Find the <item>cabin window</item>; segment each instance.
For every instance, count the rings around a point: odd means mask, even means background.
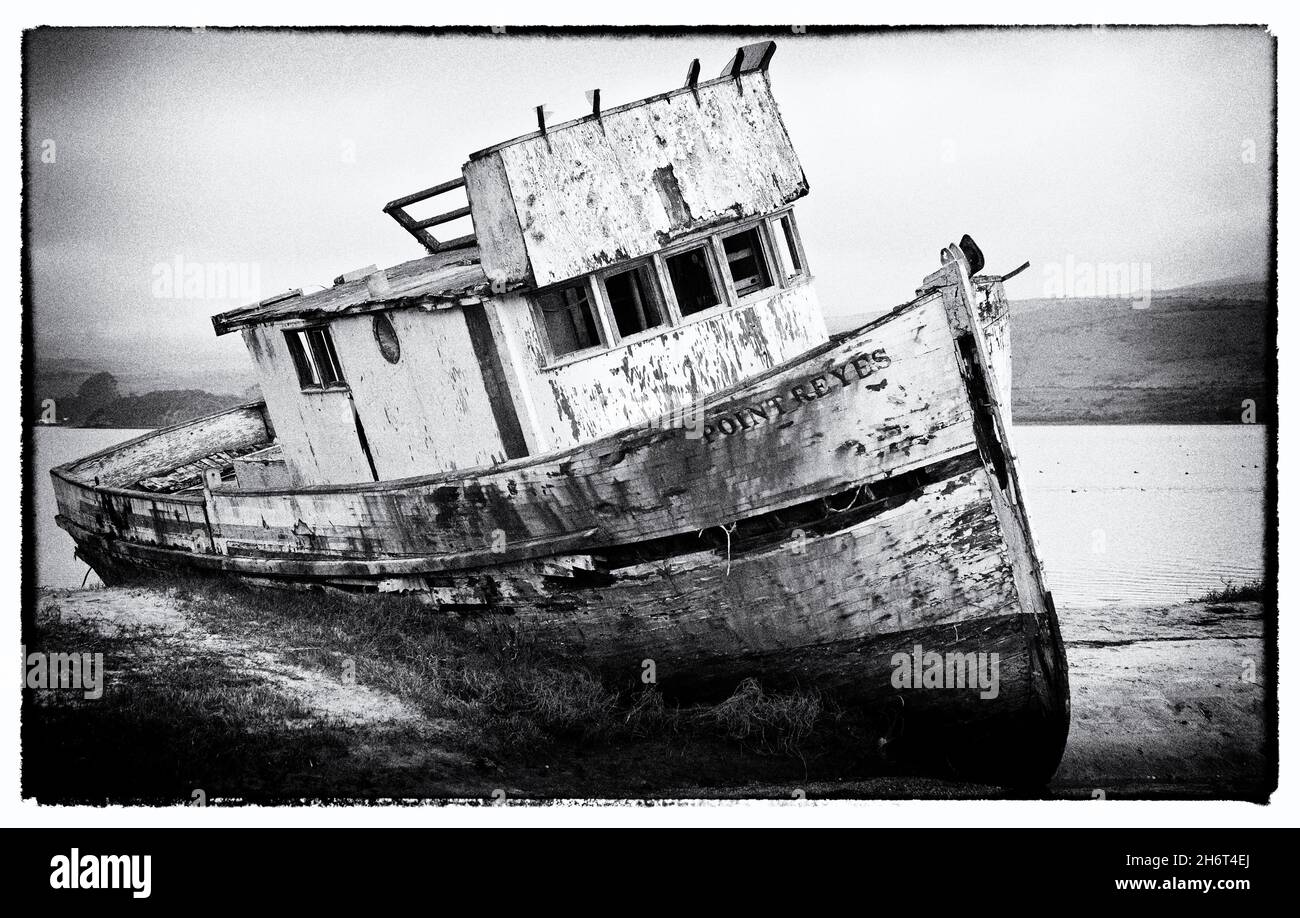
[[[760,232],[758,226],[747,230],[726,236],[722,240],[736,294],[739,298],[772,286],[772,282],[764,255]]]
[[[374,316],[373,323],[373,332],[381,354],[389,363],[396,364],[400,358],[401,349],[399,340],[395,329],[387,315],[383,313],[379,313]]]
[[[777,218],[773,225],[773,233],[783,276],[787,278],[797,276],[803,273],[803,266],[791,216],[787,214]]]
[[[558,357],[600,345],[601,341],[596,320],[585,281],[561,287],[538,296],[536,302],[542,317],[543,325],[552,356]]]
[[[328,329],[323,327],[285,331],[286,341],[298,375],[301,388],[306,389],[339,388],[345,386],[342,370]]]
[[[685,316],[700,312],[718,305],[721,301],[714,284],[707,246],[702,246],[663,258],[681,314]]]
[[[663,324],[663,312],[659,304],[657,287],[651,273],[651,266],[647,263],[629,270],[607,276],[603,280],[605,292],[620,337],[628,337],[645,330]]]

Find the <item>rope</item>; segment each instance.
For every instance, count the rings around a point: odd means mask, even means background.
[[[822,501],[825,508],[831,512],[838,513],[842,513],[847,512],[853,508],[862,492],[863,486],[859,486],[855,490],[849,505],[841,509],[836,508],[831,505],[828,498],[823,498]]]
[[[730,573],[731,553],[731,536],[734,532],[738,523],[734,521],[730,526],[726,526],[719,524],[718,528],[722,530],[726,537],[727,541],[727,556],[725,572],[728,577]],[[697,530],[697,537],[701,537],[708,527]]]

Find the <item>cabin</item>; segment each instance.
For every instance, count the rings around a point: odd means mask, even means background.
[[[671,414],[829,340],[792,206],[809,188],[772,94],[769,73],[772,42],[741,47],[715,80],[700,81],[697,60],[678,89],[604,111],[595,90],[589,116],[550,126],[539,106],[537,131],[471,154],[459,177],[389,203],[384,210],[425,248],[425,256],[384,270],[368,268],[340,276],[332,288],[307,295],[295,291],[213,317],[216,334],[241,333],[253,362],[275,433],[274,445],[236,459],[233,485],[244,490],[367,482],[460,471],[558,451]],[[417,220],[410,209],[462,189],[467,205]],[[429,230],[467,216],[473,234],[440,241]]]

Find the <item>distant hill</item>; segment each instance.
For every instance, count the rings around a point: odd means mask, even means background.
[[[1243,399],[1254,399],[1259,423],[1268,421],[1267,362],[1271,359],[1267,339],[1269,284],[1246,278],[1230,279],[1153,293],[1148,308],[1136,308],[1131,300],[1114,298],[1033,299],[1012,302],[1013,418],[1018,422],[1087,423],[1220,423],[1241,421]],[[833,332],[852,328],[868,317],[827,318]]]
[[[182,351],[159,353],[148,358],[115,352],[91,357],[38,357],[36,361],[36,384],[31,395],[46,398],[75,394],[79,387],[91,377],[104,372],[112,375],[123,394],[142,394],[147,392],[188,390],[242,393],[256,386],[256,379],[250,367],[243,361],[232,361],[227,365],[205,358],[197,358]]]
[[[29,422],[49,420],[51,410],[58,422],[72,426],[118,428],[152,428],[168,426],[212,414],[259,398],[256,391],[245,391],[242,395],[218,394],[196,389],[152,391],[141,394],[121,394],[117,377],[105,372],[93,372],[86,376],[80,370],[69,377],[80,381],[75,390],[51,397],[34,392],[28,392],[26,411]],[[54,388],[60,375],[53,373],[46,377],[46,392],[62,391]]]
[[[120,428],[152,428],[169,426],[213,414],[249,401],[234,395],[211,393],[199,390],[165,390],[136,395],[124,396],[96,410],[83,422],[82,426]]]
[[[1250,275],[1237,275],[1235,276],[1156,292],[1156,297],[1193,296],[1219,298],[1232,297],[1262,300],[1266,301],[1270,285],[1266,281]]]

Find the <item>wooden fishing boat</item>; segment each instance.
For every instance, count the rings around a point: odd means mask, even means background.
[[[60,525],[74,537],[79,555],[108,583],[189,570],[270,586],[416,594],[442,614],[496,622],[629,684],[650,681],[681,695],[723,696],[751,676],[767,687],[819,687],[881,727],[898,761],[1000,780],[1046,781],[1061,757],[1070,718],[1067,668],[1051,597],[1044,584],[1011,451],[1009,315],[1001,277],[980,274],[984,257],[969,237],[946,249],[911,301],[847,334],[828,336],[790,205],[809,190],[770,91],[771,42],[741,48],[717,80],[700,82],[698,60],[681,89],[604,112],[595,91],[591,116],[540,130],[470,156],[460,178],[392,202],[384,209],[427,248],[427,256],[384,271],[362,269],[316,295],[296,292],[214,317],[217,333],[242,333],[266,401],[158,431],[53,470]],[[468,205],[420,219],[412,206],[464,187]],[[443,243],[428,229],[470,216],[474,234]]]

